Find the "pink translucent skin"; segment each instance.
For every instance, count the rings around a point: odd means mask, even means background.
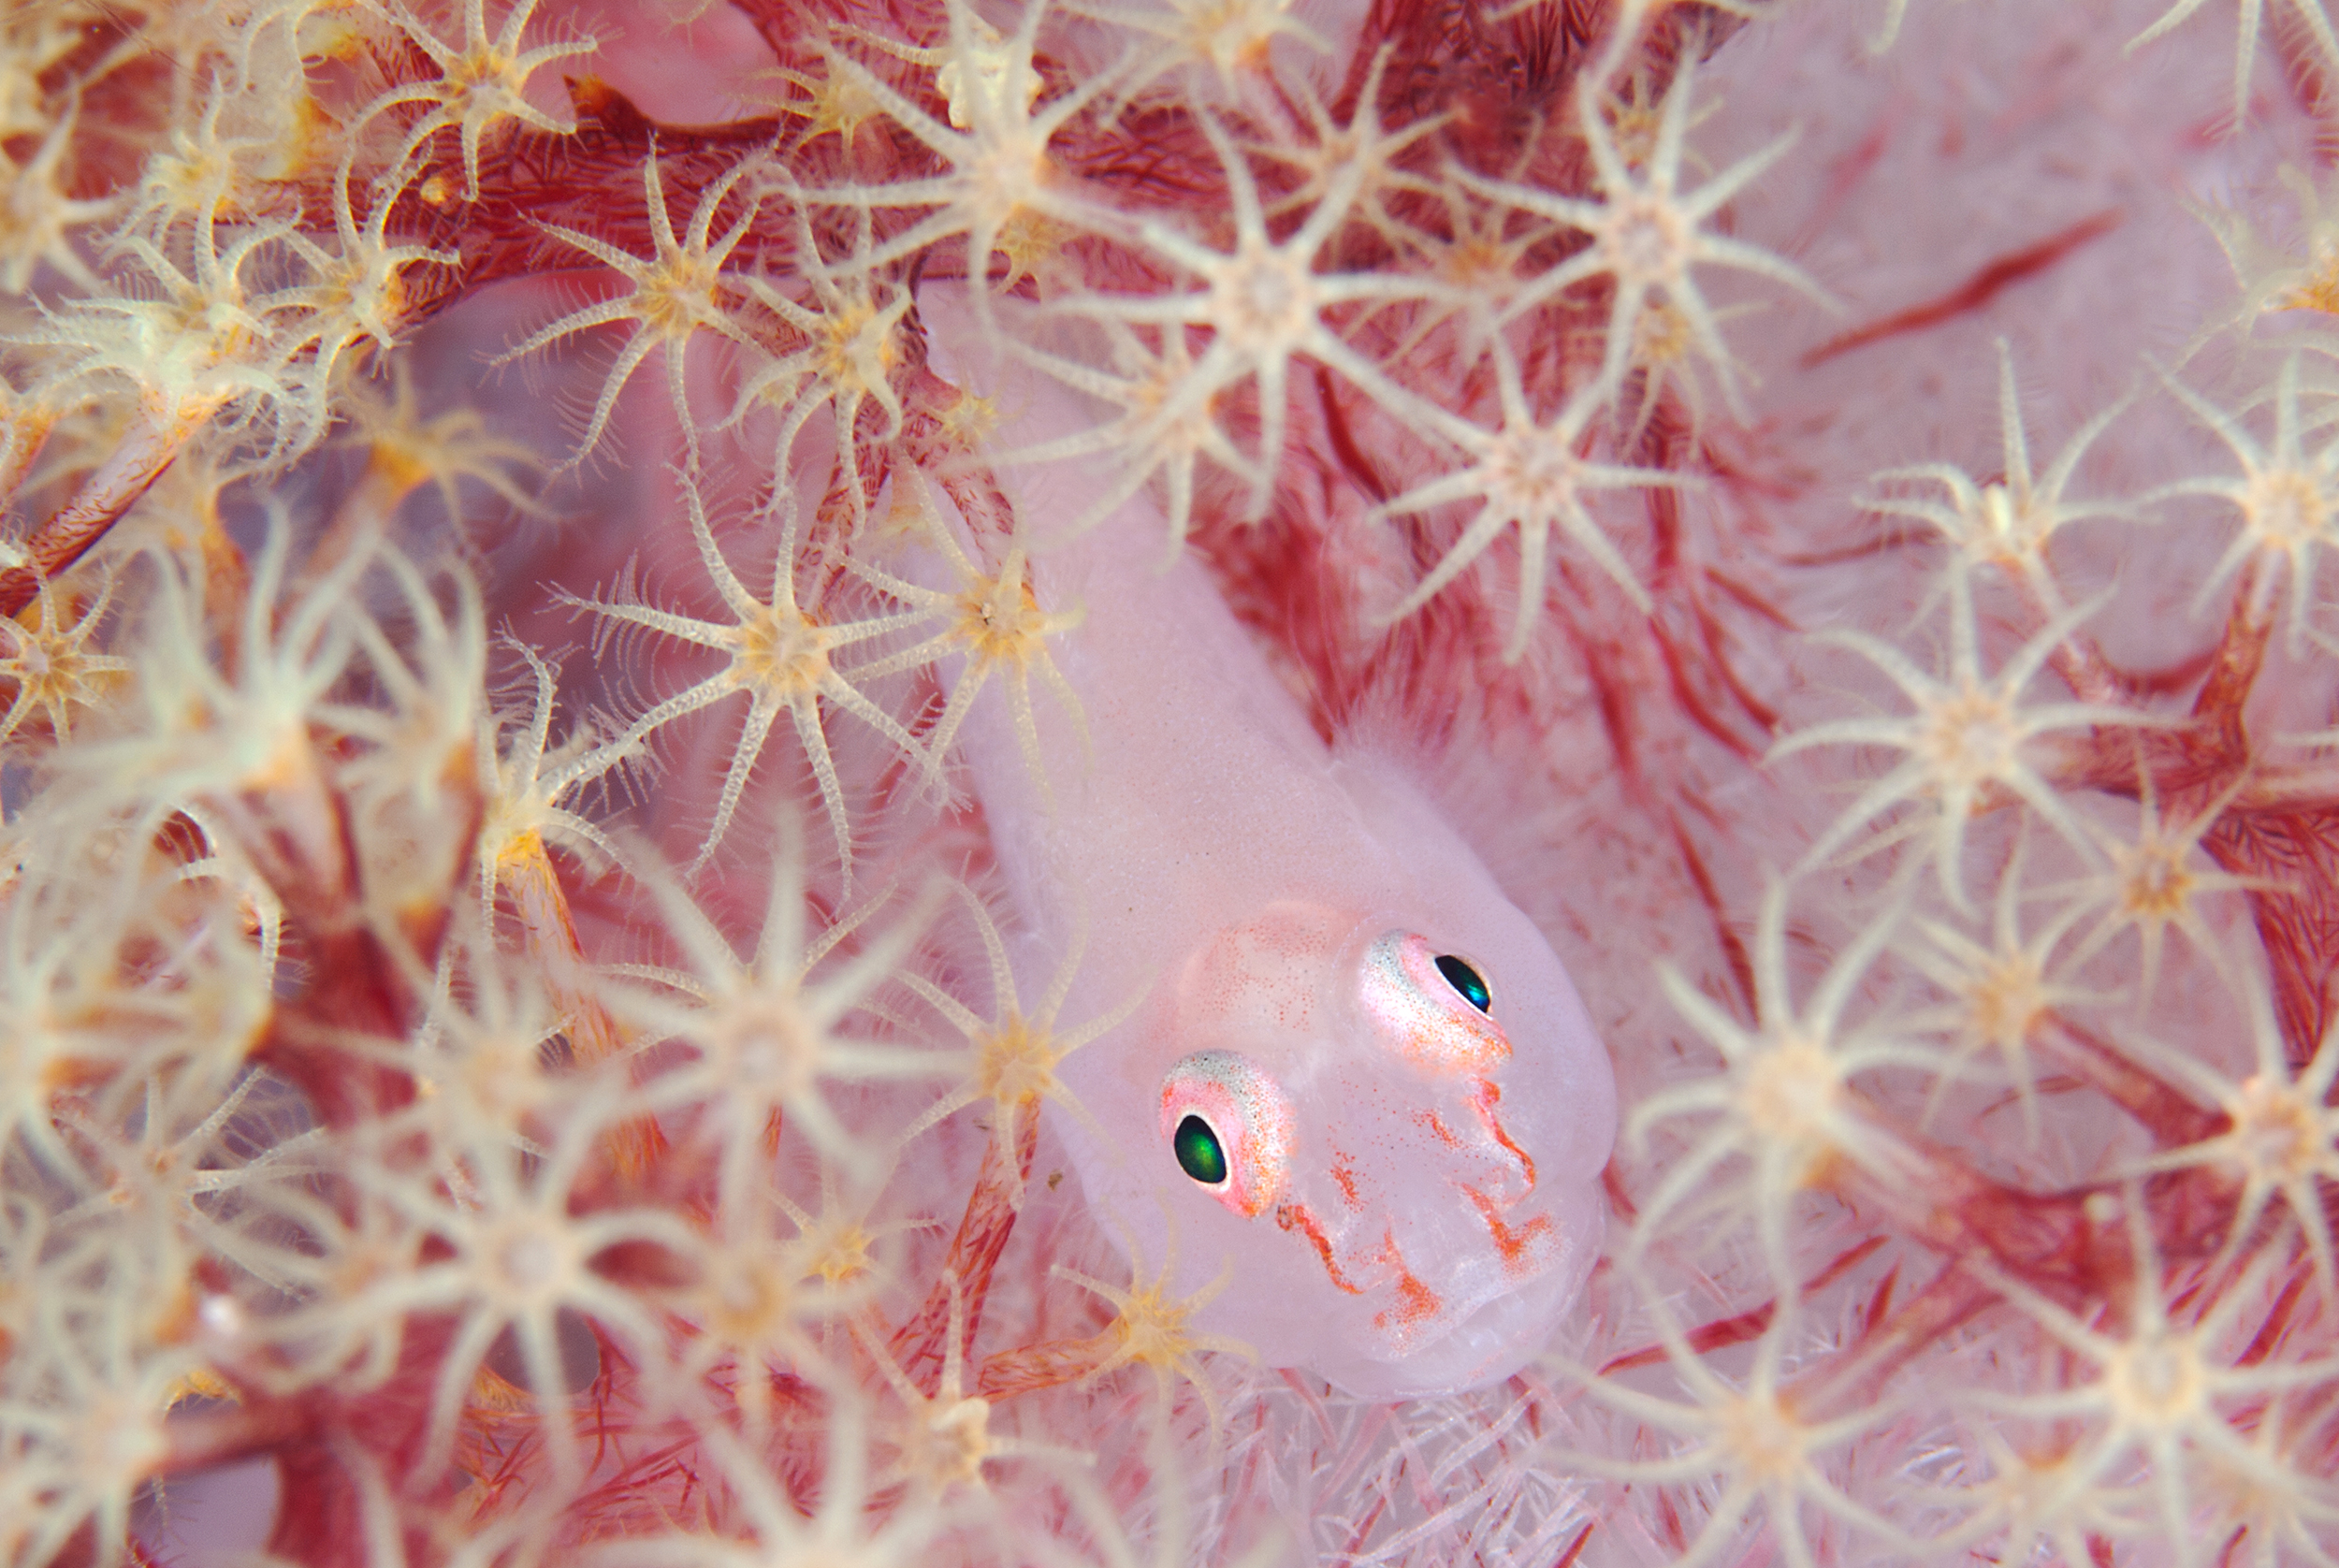
[[[1597,1184],[1618,1122],[1610,1061],[1551,946],[1395,762],[1326,746],[1190,556],[1160,569],[1167,530],[1158,505],[1140,495],[1090,532],[1036,559],[1032,581],[1041,607],[1102,606],[1052,648],[1086,717],[1086,754],[1073,720],[1033,683],[1053,806],[1043,798],[1002,704],[977,703],[965,752],[1013,905],[1033,942],[1021,974],[1044,976],[1079,939],[1083,954],[1057,1027],[1066,1031],[1142,997],[1126,1022],[1064,1061],[1057,1073],[1087,1114],[1049,1113],[1093,1212],[1150,1278],[1170,1259],[1178,1296],[1229,1282],[1194,1319],[1196,1328],[1245,1341],[1268,1366],[1300,1368],[1363,1398],[1453,1394],[1506,1378],[1547,1347],[1591,1268],[1605,1220]],[[1200,1052],[1239,1053],[1279,1086],[1294,1123],[1287,1170],[1243,1173],[1276,1196],[1249,1218],[1179,1169],[1164,1121],[1163,1086],[1182,1061]],[[1023,415],[1004,442],[1040,441],[1091,421],[1075,394],[1013,364],[966,378]],[[962,303],[936,286],[920,297],[940,371],[980,361]],[[1461,954],[1490,984],[1495,1032],[1447,986],[1421,983],[1424,952]],[[1041,539],[1096,493],[1055,474],[1013,500]],[[1406,935],[1421,936],[1409,965],[1396,959]]]

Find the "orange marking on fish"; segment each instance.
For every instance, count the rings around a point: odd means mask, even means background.
[[[1462,1146],[1460,1140],[1445,1123],[1440,1114],[1433,1110],[1420,1112],[1416,1119],[1449,1148],[1459,1148]]]
[[[1529,1255],[1538,1240],[1549,1234],[1552,1228],[1548,1215],[1537,1215],[1525,1226],[1515,1229],[1505,1225],[1500,1217],[1501,1205],[1474,1188],[1462,1187],[1462,1191],[1478,1211],[1503,1260],[1506,1273],[1515,1275],[1534,1272],[1534,1265]]]
[[[1302,1204],[1286,1204],[1278,1207],[1275,1215],[1278,1226],[1287,1231],[1298,1230],[1313,1243],[1332,1283],[1344,1292],[1353,1295],[1363,1295],[1362,1288],[1349,1280],[1340,1269],[1334,1257],[1330,1241],[1313,1214]]]
[[[1362,1207],[1352,1157],[1345,1154],[1335,1151],[1330,1169],[1331,1177],[1339,1188],[1345,1205],[1354,1211]]]
[[[1502,1125],[1497,1112],[1501,1093],[1499,1085],[1489,1080],[1479,1080],[1475,1082],[1473,1104],[1489,1135],[1519,1163],[1527,1191],[1532,1192],[1535,1183],[1534,1161],[1507,1133]]]
[[[1442,1308],[1441,1299],[1407,1268],[1394,1240],[1393,1232],[1385,1233],[1383,1255],[1397,1270],[1396,1291],[1398,1301],[1393,1311],[1377,1314],[1373,1320],[1376,1328],[1387,1329],[1393,1314],[1400,1329],[1410,1329],[1437,1316]]]

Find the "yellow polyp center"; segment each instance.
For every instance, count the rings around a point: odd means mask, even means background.
[[[1939,705],[1929,717],[1919,738],[1918,751],[1937,779],[1946,782],[1972,784],[2006,776],[2016,760],[2019,739],[2004,702],[1997,696],[1969,686]]]
[[[531,1038],[492,1036],[471,1045],[464,1053],[460,1070],[472,1102],[508,1125],[514,1125],[539,1101],[546,1086],[543,1056],[539,1043]]]
[[[762,690],[786,695],[816,690],[830,671],[827,651],[819,635],[819,622],[802,614],[788,616],[768,612],[751,617],[740,630],[734,667],[734,678]]]
[[[969,171],[976,198],[973,204],[978,220],[990,226],[1005,227],[1022,209],[1024,198],[1053,180],[1053,165],[1038,138],[1017,137],[985,152],[973,162]]]
[[[847,1224],[823,1239],[810,1271],[826,1282],[832,1287],[837,1287],[866,1275],[872,1268],[870,1253],[873,1238],[864,1227]]]
[[[972,1396],[942,1407],[926,1423],[932,1445],[930,1472],[937,1483],[970,1485],[980,1482],[981,1467],[990,1455],[993,1446],[987,1430],[989,1401]]]
[[[831,74],[823,76],[807,104],[788,106],[792,111],[802,115],[809,122],[808,137],[833,132],[849,143],[859,127],[883,112],[881,102],[856,80]]]
[[[1721,1423],[1720,1440],[1736,1460],[1736,1474],[1765,1488],[1790,1485],[1806,1467],[1804,1430],[1774,1403],[1749,1397],[1735,1401]]]
[[[985,662],[1024,663],[1043,637],[1045,618],[1029,586],[1002,579],[959,597],[957,633],[976,658]]]
[[[2243,503],[2253,531],[2271,547],[2289,548],[2321,537],[2332,525],[2330,500],[2310,474],[2286,468],[2259,475],[2251,482]]]
[[[556,1279],[559,1260],[556,1248],[548,1239],[541,1235],[530,1234],[513,1238],[499,1250],[498,1260],[504,1280],[516,1292],[525,1295],[534,1295],[549,1286]]]
[[[713,300],[720,271],[708,258],[676,251],[650,271],[638,292],[637,306],[643,324],[653,332],[667,339],[683,339],[719,316]]]
[[[2274,298],[2265,308],[2269,311],[2310,310],[2331,314],[2339,314],[2339,255],[2331,254],[2327,246],[2316,246],[2316,269],[2306,282]]]
[[[1680,276],[1684,248],[1683,227],[1677,214],[1664,202],[1630,199],[1612,205],[1615,215],[1602,240],[1604,250],[1618,276],[1646,283],[1676,281]]]
[[[1037,277],[1039,269],[1055,258],[1071,231],[1064,225],[1025,207],[1014,207],[1000,225],[992,248],[1008,262],[1007,286],[1011,287],[1024,276]],[[1039,177],[1044,177],[1046,165],[1043,159]]]
[[[1286,258],[1261,254],[1230,269],[1216,288],[1212,322],[1231,340],[1250,346],[1295,342],[1313,323],[1312,292],[1305,273]]]
[[[760,1259],[748,1258],[730,1263],[713,1285],[708,1327],[720,1338],[735,1344],[760,1343],[787,1319],[792,1282],[786,1271]]]
[[[1475,234],[1459,240],[1444,251],[1439,269],[1440,277],[1459,289],[1475,294],[1485,293],[1500,296],[1507,293],[1516,274],[1516,250],[1495,239]]]
[[[2005,956],[1977,976],[1968,994],[1969,1024],[1976,1036],[2006,1047],[2024,1042],[2045,1008],[2042,992],[2043,974],[2039,964],[2026,953]]]
[[[1980,517],[1983,534],[1992,554],[1989,559],[2003,563],[2019,563],[2038,552],[2041,541],[2033,514],[2017,505],[2013,495],[2004,484],[1994,484],[1983,488],[1980,500]]]
[[[1209,60],[1222,73],[1239,69],[1249,70],[1262,66],[1287,4],[1287,0],[1217,0],[1185,8],[1186,50],[1197,58]]]
[[[821,1039],[797,1010],[776,1000],[764,1000],[743,1007],[724,1021],[716,1040],[725,1059],[724,1077],[735,1085],[758,1087],[758,1100],[786,1099],[810,1090],[822,1052]]]
[[[1576,486],[1578,464],[1563,443],[1542,431],[1509,431],[1494,443],[1486,458],[1490,490],[1523,513],[1547,515],[1564,504]]]
[[[2165,848],[2144,848],[2134,853],[2122,885],[2123,907],[2132,915],[2148,920],[2168,921],[2181,914],[2187,906],[2194,881],[2176,853]]]
[[[1184,1361],[1194,1348],[1183,1328],[1189,1311],[1169,1299],[1165,1288],[1133,1288],[1119,1305],[1111,1331],[1123,1357],[1157,1367],[1170,1367]]]
[[[997,399],[963,392],[941,415],[941,425],[954,442],[968,451],[976,450],[991,437],[1002,419]],[[1012,253],[1006,253],[1003,236],[1001,249],[1016,270],[1010,283],[1024,270]]]
[[[1162,416],[1181,385],[1177,371],[1177,361],[1165,356],[1165,363],[1155,368],[1143,383],[1132,388],[1129,397],[1130,411],[1140,423],[1149,425]],[[1208,409],[1184,414],[1171,423],[1164,438],[1173,450],[1197,450],[1210,425]]]
[[[885,383],[899,356],[889,315],[865,300],[849,304],[826,320],[820,373],[831,385],[850,392],[870,393]]]
[[[255,793],[308,794],[319,780],[319,771],[306,728],[289,724],[279,726],[275,743],[239,781],[241,789]]]
[[[231,160],[203,151],[182,137],[177,138],[178,152],[159,152],[151,159],[148,179],[172,208],[195,214],[208,208],[215,218],[238,211],[240,205],[234,193],[238,172]]]
[[[1835,1102],[1839,1087],[1836,1067],[1824,1050],[1809,1039],[1790,1038],[1756,1057],[1747,1067],[1739,1102],[1745,1121],[1768,1140],[1806,1150],[1807,1160],[1814,1163],[1824,1148],[1824,1122]]]
[[[401,499],[433,477],[434,470],[412,445],[391,441],[377,441],[370,446],[368,465],[370,472],[380,480],[395,498]]]
[[[445,79],[453,91],[452,97],[472,99],[482,95],[484,89],[500,92],[519,87],[521,80],[515,75],[516,60],[497,50],[490,48],[465,54],[446,73]]]
[[[2156,1338],[2115,1354],[2106,1370],[2106,1380],[2116,1410],[2133,1424],[2163,1429],[2184,1421],[2199,1407],[2205,1384],[2199,1357],[2190,1343]]]
[[[976,1083],[982,1094],[1003,1107],[1025,1107],[1039,1098],[1053,1083],[1053,1065],[1057,1058],[1049,1034],[1032,1028],[1020,1015],[1011,1014],[995,1029],[978,1038]]]
[[[2314,1111],[2303,1096],[2288,1085],[2269,1081],[2264,1075],[2254,1074],[2244,1082],[2231,1111],[2235,1137],[2253,1170],[2292,1178],[2311,1169],[2323,1154],[2322,1139]]]

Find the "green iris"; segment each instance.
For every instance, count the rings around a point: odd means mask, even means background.
[[[1482,977],[1465,961],[1454,955],[1442,955],[1435,959],[1436,967],[1455,991],[1472,1005],[1483,1012],[1490,1012],[1490,992]]]
[[[1192,1180],[1206,1185],[1218,1185],[1227,1179],[1228,1171],[1224,1151],[1213,1129],[1199,1116],[1188,1115],[1180,1122],[1173,1135],[1173,1147],[1180,1167]]]

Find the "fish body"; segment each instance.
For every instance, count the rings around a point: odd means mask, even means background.
[[[1551,946],[1398,762],[1328,747],[1189,552],[1164,570],[1160,505],[1141,491],[1097,526],[1032,559],[1032,590],[1042,608],[1084,607],[1084,620],[1049,647],[1083,712],[1085,729],[1035,686],[1044,790],[1001,704],[978,703],[963,732],[965,758],[1015,914],[1046,962],[1081,945],[1081,964],[1060,1018],[1069,1026],[1137,1002],[1124,1022],[1056,1067],[1086,1115],[1048,1111],[1090,1207],[1148,1276],[1174,1254],[1174,1292],[1188,1296],[1228,1275],[1194,1327],[1247,1342],[1268,1366],[1302,1368],[1359,1397],[1405,1398],[1457,1392],[1507,1377],[1546,1347],[1591,1268],[1605,1219],[1598,1185],[1618,1117],[1610,1061]],[[1042,441],[1094,421],[1078,395],[1011,363],[992,370],[990,392],[1026,411],[1010,441]],[[1008,490],[1025,527],[1047,538],[1051,515],[1074,515],[1097,492],[1055,466]],[[927,290],[920,307],[946,345],[937,363],[977,358],[968,321]]]

